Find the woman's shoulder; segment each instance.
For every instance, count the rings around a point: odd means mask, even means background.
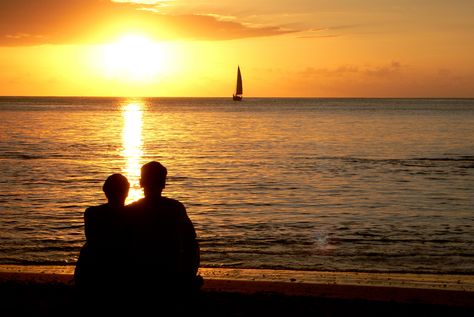
[[[108,204],[102,204],[102,205],[87,207],[84,213],[84,217],[90,218],[88,217],[93,217],[99,214],[103,214],[107,212],[109,209],[109,208]]]

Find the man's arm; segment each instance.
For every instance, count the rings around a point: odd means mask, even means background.
[[[194,276],[197,274],[200,263],[200,249],[195,230],[194,226],[187,214],[185,207],[181,203],[181,216],[179,228],[180,228],[180,251],[179,249],[180,258],[179,260],[181,268],[184,272],[189,272]]]

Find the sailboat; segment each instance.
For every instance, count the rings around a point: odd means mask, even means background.
[[[236,90],[234,94],[233,95],[233,100],[236,101],[241,101],[242,99],[243,90],[242,83],[242,79],[239,65],[238,67],[237,76]]]

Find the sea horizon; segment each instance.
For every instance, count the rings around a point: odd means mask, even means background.
[[[174,98],[178,99],[182,98],[195,99],[228,99],[233,97],[231,96],[180,96],[131,96],[109,95],[0,95],[0,98],[117,98],[140,99],[154,99],[161,98],[170,99]],[[395,100],[400,99],[402,100],[411,99],[415,100],[420,99],[431,100],[429,99],[450,100],[450,99],[457,100],[467,100],[474,99],[474,96],[470,97],[432,97],[428,96],[424,97],[374,97],[361,96],[357,97],[337,96],[328,97],[312,96],[244,96],[242,100],[251,99],[363,99],[382,99]]]

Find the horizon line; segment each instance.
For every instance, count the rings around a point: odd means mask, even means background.
[[[174,98],[199,99],[212,99],[233,98],[228,96],[124,96],[102,95],[104,96],[96,95],[26,95],[0,95],[0,98],[115,98],[142,99],[159,98],[170,99]],[[318,96],[248,96],[242,99],[474,99],[474,96],[468,97],[448,97],[450,96],[442,97],[410,97],[406,96],[400,97],[381,97],[359,96],[328,96],[324,97]]]

